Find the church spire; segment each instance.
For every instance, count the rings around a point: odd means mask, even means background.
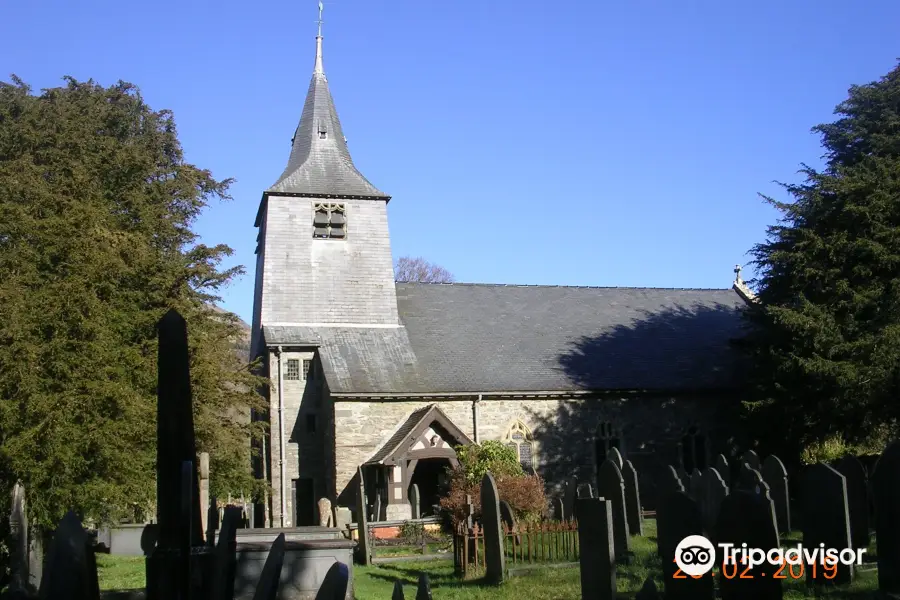
[[[355,167],[351,158],[324,71],[322,57],[322,20],[323,4],[319,1],[319,12],[315,64],[299,123],[292,140],[292,147],[287,166],[277,182],[266,192],[318,197],[353,197],[387,199],[388,195],[375,188]]]

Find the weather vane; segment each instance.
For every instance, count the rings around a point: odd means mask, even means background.
[[[318,7],[319,15],[317,23],[318,23],[318,37],[322,37],[322,22],[323,24],[322,15],[324,6],[322,1],[318,1]]]

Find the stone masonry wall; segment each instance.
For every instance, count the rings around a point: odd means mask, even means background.
[[[707,457],[726,451],[729,440],[734,431],[733,402],[725,396],[705,398],[615,398],[605,397],[571,400],[511,399],[485,399],[478,403],[478,440],[501,440],[518,419],[532,432],[536,447],[537,468],[552,494],[568,478],[575,475],[583,482],[593,482],[596,467],[594,439],[600,422],[611,422],[620,429],[624,456],[632,461],[640,474],[642,495],[645,507],[652,507],[655,495],[655,481],[666,464],[680,465],[680,443],[687,430],[693,426],[707,438]],[[351,483],[359,465],[369,459],[387,440],[412,411],[432,403],[397,401],[372,402],[364,401],[336,401],[334,405],[335,435],[335,482],[339,505],[352,506],[353,500]],[[469,438],[475,439],[473,399],[435,402]]]
[[[319,240],[312,237],[314,204],[324,200],[308,198],[269,196],[266,214],[265,248],[260,321],[262,325],[277,323],[305,323],[399,324],[386,205],[385,201],[327,199],[332,203],[342,203],[346,206],[347,235],[345,240]]]

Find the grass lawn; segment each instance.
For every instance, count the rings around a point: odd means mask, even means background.
[[[356,600],[389,600],[396,580],[403,582],[405,598],[414,598],[420,573],[428,574],[435,600],[521,600],[526,599],[544,600],[567,599],[578,600],[580,596],[580,573],[577,567],[553,567],[542,566],[520,570],[516,564],[516,574],[499,587],[487,586],[478,576],[463,580],[454,575],[452,556],[448,560],[412,561],[363,567],[353,566]],[[633,598],[647,577],[653,578],[662,592],[661,561],[656,555],[656,521],[648,518],[645,522],[645,536],[632,538],[633,563],[617,567],[617,585],[620,600]],[[797,600],[822,597],[837,600],[873,600],[877,597],[877,571],[869,568],[858,573],[854,582],[848,586],[821,589],[818,594],[807,588],[803,580],[784,579],[785,600]],[[102,554],[97,556],[101,590],[144,588],[145,582],[143,557],[116,557]],[[797,533],[784,536],[783,545],[794,545],[800,540]],[[391,549],[393,555],[407,555],[414,550],[398,546]],[[864,558],[874,561],[874,542]],[[377,552],[383,557],[388,552]],[[438,549],[429,547],[429,552]]]

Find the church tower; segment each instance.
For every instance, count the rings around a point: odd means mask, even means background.
[[[323,339],[340,331],[400,329],[387,215],[389,196],[375,187],[357,170],[351,158],[323,68],[321,8],[313,73],[293,140],[287,166],[272,186],[263,193],[255,224],[258,229],[251,357],[261,357],[269,383],[267,413],[254,416],[269,420],[270,433],[263,448],[263,459],[254,466],[257,474],[269,480],[273,491],[268,503],[257,508],[255,518],[271,526],[290,527],[316,524],[316,499],[332,495],[335,481],[331,413],[323,403],[322,381],[315,360]]]
[[[278,179],[263,195],[255,224],[258,229],[257,258],[253,322],[254,346],[258,344],[262,326],[277,325],[331,326],[338,325],[398,325],[398,317],[387,215],[389,196],[376,188],[357,170],[351,158],[323,68],[321,24],[320,20],[313,73],[286,167]],[[254,347],[256,354],[263,348]]]

